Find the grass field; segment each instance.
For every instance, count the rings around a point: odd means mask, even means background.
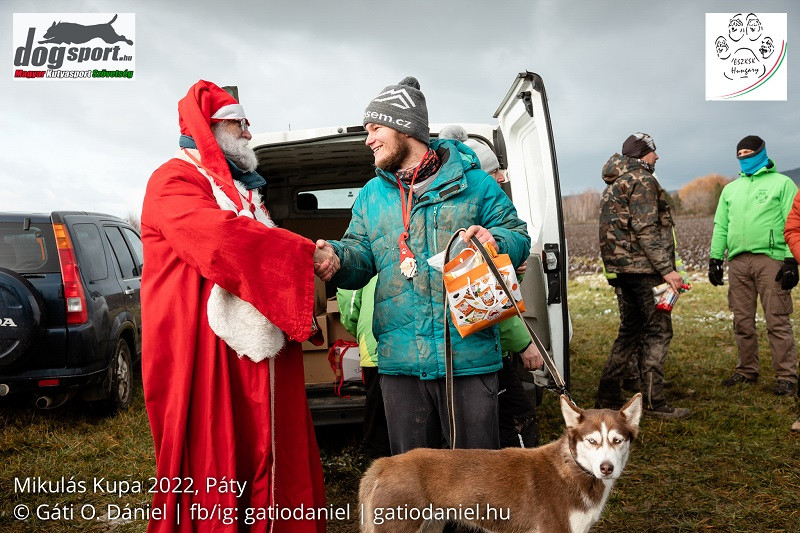
[[[672,403],[692,409],[693,417],[681,422],[643,421],[639,440],[635,441],[628,466],[614,489],[603,516],[593,532],[646,531],[800,532],[800,439],[788,431],[799,412],[795,397],[775,397],[771,392],[773,379],[763,320],[759,321],[763,368],[760,383],[727,389],[718,385],[733,369],[736,354],[731,331],[731,317],[726,305],[726,288],[714,288],[698,274],[691,290],[680,298],[673,313],[675,333],[665,374],[675,385],[670,391]],[[140,509],[150,501],[146,494],[113,494],[127,482],[144,481],[154,474],[152,444],[140,390],[130,411],[112,419],[88,417],[76,404],[57,411],[41,412],[22,404],[0,406],[0,531],[145,531],[144,520],[108,520],[107,505]],[[578,277],[569,283],[569,301],[574,330],[571,351],[573,396],[579,405],[590,408],[601,369],[619,323],[613,293],[600,275]],[[329,503],[340,506],[350,505],[354,519],[348,522],[329,522],[329,532],[357,532],[357,482],[369,462],[359,453],[352,427],[319,432]],[[15,491],[15,481],[31,477],[64,482],[104,478],[110,493],[90,489],[84,493],[42,494]],[[555,394],[546,394],[539,415],[543,442],[557,438],[564,428]],[[12,513],[19,504],[31,509],[46,504],[54,520],[16,520]],[[97,509],[97,520],[84,520],[78,511]],[[795,299],[796,309],[800,304],[800,292]],[[65,514],[72,507],[74,516]]]

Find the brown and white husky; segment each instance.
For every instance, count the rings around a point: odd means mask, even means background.
[[[544,446],[530,449],[509,448],[501,450],[460,449],[456,450],[416,449],[403,454],[375,461],[362,478],[360,486],[361,532],[379,532],[408,533],[422,531],[441,531],[447,521],[479,527],[491,532],[586,533],[599,518],[615,481],[620,475],[628,459],[631,443],[637,435],[642,411],[642,396],[638,393],[619,411],[604,409],[581,410],[564,396],[559,399],[567,430],[559,439]]]

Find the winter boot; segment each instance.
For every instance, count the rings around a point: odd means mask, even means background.
[[[678,408],[670,406],[667,401],[664,392],[663,380],[653,372],[648,372],[643,375],[644,381],[644,398],[645,402],[644,411],[645,415],[653,418],[665,420],[682,420],[688,418],[691,413],[689,409],[685,408]]]
[[[619,409],[625,405],[626,401],[621,392],[620,378],[601,378],[600,381],[596,399],[595,408]]]

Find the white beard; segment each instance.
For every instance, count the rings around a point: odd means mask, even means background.
[[[224,155],[236,164],[242,170],[246,172],[254,171],[257,167],[258,163],[257,158],[254,152],[248,145],[248,140],[236,136],[230,133],[224,126],[222,122],[211,126],[214,136]]]

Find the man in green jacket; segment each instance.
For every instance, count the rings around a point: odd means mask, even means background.
[[[377,342],[372,332],[375,287],[377,280],[377,275],[363,288],[356,290],[340,289],[336,292],[341,324],[358,340],[363,381],[366,389],[363,428],[363,448],[368,457],[374,459],[391,455],[386,418],[377,365]]]
[[[710,252],[709,279],[713,285],[723,285],[723,258],[727,249],[729,268],[729,306],[734,315],[734,333],[738,348],[738,360],[735,373],[721,382],[727,387],[742,383],[755,383],[759,375],[758,345],[755,320],[757,301],[759,296],[764,312],[776,381],[773,391],[776,395],[786,395],[793,391],[797,378],[797,352],[790,317],[792,310],[791,289],[798,284],[798,265],[784,239],[784,226],[798,188],[790,178],[775,171],[775,164],[767,155],[764,141],[760,137],[751,135],[742,139],[736,147],[741,169],[740,177],[727,185],[722,191],[716,211]]]
[[[341,241],[317,242],[323,252],[334,252],[341,266],[330,281],[339,288],[359,289],[377,274],[373,330],[378,343],[377,351],[392,454],[402,453],[416,447],[440,447],[449,434],[445,385],[444,302],[441,273],[429,266],[427,260],[443,249],[456,229],[467,228],[465,238],[473,234],[481,243],[492,242],[500,253],[507,253],[516,269],[530,256],[530,241],[525,222],[518,218],[515,207],[494,180],[479,168],[475,153],[461,143],[429,138],[427,107],[417,79],[409,76],[397,84],[388,86],[366,106],[363,123],[368,134],[366,144],[373,154],[377,175],[362,188],[353,206],[351,222]],[[498,387],[497,372],[502,367],[499,337],[495,326],[462,338],[451,324],[455,396],[456,448],[499,448],[497,402]]]

